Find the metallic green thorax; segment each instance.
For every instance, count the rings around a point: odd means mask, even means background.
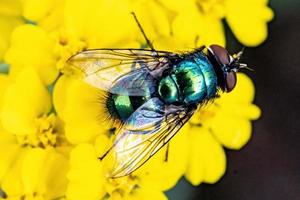
[[[183,60],[174,66],[173,70],[161,80],[158,87],[158,91],[160,96],[166,103],[171,104],[175,103],[179,104],[182,103],[187,105],[191,104],[195,104],[214,96],[217,90],[217,81],[215,73],[213,68],[211,64],[208,60],[206,56],[199,52],[198,54],[191,56],[187,59]]]

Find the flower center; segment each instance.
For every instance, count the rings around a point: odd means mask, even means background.
[[[60,123],[56,116],[53,113],[49,115],[44,115],[36,119],[35,123],[36,125],[36,129],[34,134],[33,134],[18,136],[17,137],[18,142],[23,145],[26,146],[45,148],[50,147],[60,146],[63,140],[62,139],[62,133],[59,127]]]
[[[218,105],[215,103],[208,105],[203,109],[201,109],[196,112],[195,113],[189,122],[192,125],[201,126],[209,121],[214,118],[216,114],[218,111]]]
[[[120,199],[125,197],[136,190],[138,187],[137,183],[137,179],[131,176],[127,176],[129,177],[125,177],[118,180],[111,180],[110,188],[107,188],[108,193],[111,198],[114,199]]]
[[[57,38],[57,42],[55,48],[55,52],[59,55],[59,59],[56,65],[56,67],[60,70],[65,73],[67,69],[65,64],[68,59],[73,55],[87,48],[87,44],[86,41],[73,39],[68,38],[65,36],[61,36]]]
[[[225,8],[224,10],[225,5],[225,3],[224,5],[225,0],[196,0],[196,5],[201,13],[204,14],[210,14],[218,17],[223,18],[225,14]]]

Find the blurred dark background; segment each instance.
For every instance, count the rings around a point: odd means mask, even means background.
[[[262,110],[262,114],[261,118],[253,123],[253,135],[249,143],[241,151],[234,151],[226,150],[227,158],[227,171],[223,178],[217,183],[213,185],[203,184],[195,188],[182,179],[176,187],[176,192],[168,192],[170,199],[217,200],[300,200],[300,194],[300,80],[300,0],[271,0],[269,5],[275,11],[275,18],[269,25],[269,35],[267,41],[256,48],[246,48],[243,59],[250,66],[254,66],[255,72],[246,72],[252,79],[256,87],[256,97],[255,102]],[[228,28],[226,32],[227,40],[227,47],[230,53],[240,51],[241,47]]]

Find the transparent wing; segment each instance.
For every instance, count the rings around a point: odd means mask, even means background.
[[[117,177],[121,177],[130,174],[138,168],[150,158],[169,141],[186,122],[190,118],[194,111],[194,109],[190,109],[179,107],[170,107],[166,106],[157,98],[153,98],[149,100],[134,112],[123,126],[120,131],[116,139],[115,143],[110,152],[115,155],[115,163],[110,176],[114,178]]]
[[[155,82],[154,80],[159,78],[164,70],[170,67],[170,58],[176,56],[176,54],[163,51],[156,51],[137,49],[96,49],[94,50],[89,50],[81,52],[71,57],[67,62],[67,69],[71,71],[71,73],[79,74],[82,79],[89,84],[100,89],[113,93],[118,94],[135,96],[140,95],[145,95],[145,91]]]

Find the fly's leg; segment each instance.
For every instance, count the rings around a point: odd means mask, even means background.
[[[100,157],[97,158],[101,161],[105,158],[112,148],[114,146],[112,146]]]
[[[114,146],[113,144],[101,157],[99,157],[97,158],[101,161],[104,159]],[[110,136],[114,135],[116,130],[116,128],[111,128],[110,131]]]
[[[136,22],[140,30],[143,35],[143,36],[145,39],[147,44],[151,49],[151,50],[155,51],[155,50],[152,44],[146,35],[140,23],[137,18],[135,13],[134,12],[130,13],[133,15],[134,19]]]
[[[163,161],[168,162],[169,148],[169,143],[167,143],[166,149],[165,160]]]

